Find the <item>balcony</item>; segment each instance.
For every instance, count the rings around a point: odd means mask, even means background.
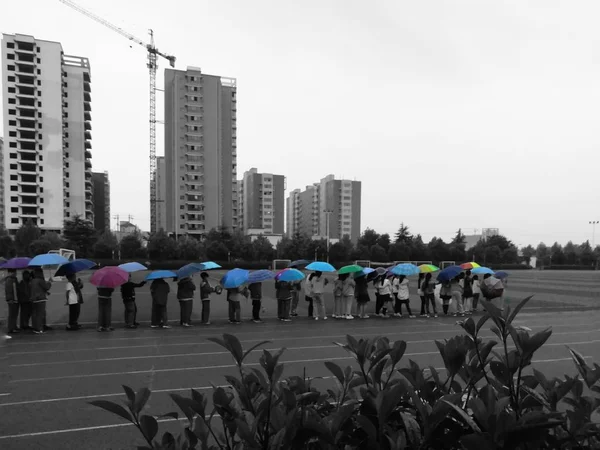
[[[16,138],[18,142],[37,142],[35,133],[32,133],[24,131],[20,132],[18,137]]]
[[[36,165],[37,156],[37,152],[28,150],[22,152],[19,150],[17,150],[17,162],[19,163],[23,163],[27,164],[28,163]]]
[[[90,105],[90,102],[83,101],[83,110],[86,112],[92,112],[92,105]]]
[[[35,69],[33,65],[29,64],[17,63],[15,69],[15,74],[19,75],[34,76],[35,76]]]
[[[90,159],[92,158],[92,154],[90,150],[86,149],[85,152],[85,158]]]
[[[26,152],[30,153],[33,152],[37,153],[35,142],[22,141],[21,143],[20,141],[20,148],[17,149],[17,152]]]
[[[16,49],[16,51],[23,52],[32,53],[36,50],[35,49],[34,43],[31,42],[15,41]]]
[[[17,97],[35,97],[36,91],[34,87],[30,86],[23,86],[17,85],[18,89],[17,93],[16,94]]]
[[[89,94],[91,94],[92,90],[91,91],[91,86],[90,82],[85,80],[85,74],[84,76],[84,93]]]
[[[36,128],[36,123],[35,121],[28,118],[19,118],[19,125],[17,126],[17,130],[22,130],[26,131],[35,130]]]
[[[90,141],[86,140],[85,142],[84,140],[84,145],[85,149],[91,149],[92,147],[92,143]]]
[[[92,162],[88,160],[86,160],[85,163],[85,168],[87,169],[91,169],[92,167]]]
[[[34,164],[21,163],[19,168],[17,172],[19,174],[26,174],[31,175],[32,173],[35,177],[37,174],[37,166],[38,165]]]
[[[91,113],[89,111],[85,111],[84,114],[84,119],[87,123],[87,121],[91,121],[92,120]]]
[[[30,87],[34,85],[35,83],[35,76],[20,74],[18,72],[17,76],[17,80],[16,82],[17,86],[23,85],[26,87]]]
[[[91,77],[89,72],[85,72],[84,70],[83,74],[84,82],[89,83],[91,82]]]
[[[92,127],[91,122],[87,121],[85,121],[84,124],[84,129],[87,131],[91,131],[92,129]]]
[[[92,138],[92,136],[91,131],[87,130],[85,130],[84,133],[84,138],[87,140],[91,140]]]

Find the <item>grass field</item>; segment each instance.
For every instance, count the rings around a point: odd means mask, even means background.
[[[97,333],[94,327],[97,309],[94,289],[87,284],[81,320],[87,328],[73,333],[63,331],[68,309],[64,306],[64,283],[55,283],[48,305],[48,321],[55,329],[43,336],[21,334],[3,343],[0,368],[3,378],[0,387],[0,446],[3,450],[22,449],[110,449],[133,448],[135,444],[142,444],[132,428],[119,419],[86,403],[96,399],[119,400],[122,396],[121,383],[136,388],[147,386],[154,391],[149,407],[152,414],[165,413],[176,409],[168,397],[169,392],[185,393],[191,386],[206,391],[213,384],[224,384],[223,375],[234,373],[230,356],[206,338],[226,333],[235,333],[246,347],[265,339],[272,341],[267,347],[272,349],[285,346],[285,374],[298,373],[304,369],[309,377],[328,376],[323,361],[335,360],[343,366],[351,362],[346,353],[331,342],[342,340],[347,333],[360,337],[385,335],[394,340],[404,339],[408,344],[407,358],[439,368],[443,365],[432,339],[447,338],[460,332],[453,318],[423,319],[379,319],[315,322],[306,317],[306,302],[300,301],[300,317],[290,323],[280,323],[273,318],[276,307],[272,283],[264,283],[265,324],[249,323],[250,305],[242,302],[242,315],[245,320],[241,325],[228,325],[225,295],[214,296],[212,303],[212,325],[183,329],[176,326],[169,330],[149,329],[150,297],[147,287],[138,290],[139,317],[142,327],[136,330],[122,329],[123,304],[117,294],[113,300],[114,333]],[[512,272],[504,302],[512,305],[523,297],[534,294],[534,298],[520,316],[519,323],[537,330],[550,325],[555,329],[549,342],[536,356],[535,367],[553,376],[576,373],[565,346],[569,345],[595,360],[600,362],[600,307],[600,272],[528,272]],[[178,323],[179,308],[173,291],[168,308],[174,326]],[[193,316],[197,323],[200,312],[200,300],[195,299]],[[181,426],[176,422],[166,422],[162,425],[176,431]],[[411,301],[413,309],[418,312],[419,299],[413,294]],[[329,314],[333,299],[326,295]],[[257,354],[250,357],[250,364],[257,364]],[[320,382],[327,385],[332,380],[326,379]]]

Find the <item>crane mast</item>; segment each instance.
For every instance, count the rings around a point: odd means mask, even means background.
[[[150,222],[151,232],[156,232],[156,205],[157,201],[156,176],[156,109],[156,76],[158,65],[158,57],[160,56],[169,61],[171,67],[175,67],[175,57],[161,52],[156,48],[154,41],[154,35],[153,30],[149,30],[150,40],[149,44],[122,29],[78,5],[70,0],[58,0],[62,3],[90,18],[130,40],[145,48],[148,54],[148,58],[147,67],[149,71],[149,147],[150,173]]]

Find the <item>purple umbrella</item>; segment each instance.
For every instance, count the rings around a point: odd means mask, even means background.
[[[9,260],[4,263],[0,266],[0,269],[23,269],[28,268],[31,258],[23,257],[17,257]]]

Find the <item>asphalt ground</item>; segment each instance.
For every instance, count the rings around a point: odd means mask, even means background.
[[[443,364],[433,340],[448,338],[462,331],[451,317],[403,319],[331,320],[316,322],[307,318],[306,302],[300,301],[300,317],[289,323],[278,322],[273,316],[276,308],[272,283],[264,283],[264,324],[249,323],[251,304],[242,302],[243,324],[231,325],[227,323],[227,307],[224,295],[212,299],[212,325],[186,329],[178,327],[179,307],[173,292],[168,307],[173,329],[149,329],[150,298],[147,286],[138,290],[139,319],[143,326],[136,330],[123,329],[123,306],[118,294],[113,299],[114,332],[95,332],[97,308],[93,287],[86,285],[81,321],[86,327],[78,332],[64,332],[64,325],[68,316],[64,301],[64,283],[55,283],[48,304],[48,321],[55,329],[42,336],[22,333],[2,344],[0,366],[0,448],[4,450],[19,449],[128,449],[143,444],[135,429],[116,416],[88,404],[92,399],[123,400],[122,383],[137,389],[146,386],[154,390],[147,411],[155,416],[177,409],[167,394],[173,392],[186,395],[191,387],[209,393],[212,385],[224,385],[226,374],[235,374],[231,357],[225,350],[206,339],[228,333],[236,334],[245,348],[268,339],[267,349],[287,348],[282,360],[285,364],[284,375],[305,373],[310,377],[329,377],[324,361],[335,361],[343,367],[353,362],[345,351],[333,343],[343,341],[346,333],[358,337],[386,336],[393,340],[405,340],[409,344],[404,364],[411,359],[422,365],[442,369]],[[569,356],[567,345],[595,361],[600,361],[600,310],[596,305],[600,299],[600,284],[597,272],[514,272],[509,282],[504,304],[513,304],[526,295],[536,295],[518,318],[518,323],[537,330],[552,326],[554,332],[549,341],[534,357],[534,367],[550,376],[577,373]],[[161,423],[161,430],[179,431],[184,424],[169,420]],[[200,301],[195,298],[193,318],[199,323]],[[256,367],[260,353],[255,351],[248,359],[250,366]],[[414,294],[411,300],[412,308],[418,312],[419,299]],[[317,382],[322,387],[333,385],[333,380],[326,378]],[[332,299],[326,295],[326,302],[331,313]]]

